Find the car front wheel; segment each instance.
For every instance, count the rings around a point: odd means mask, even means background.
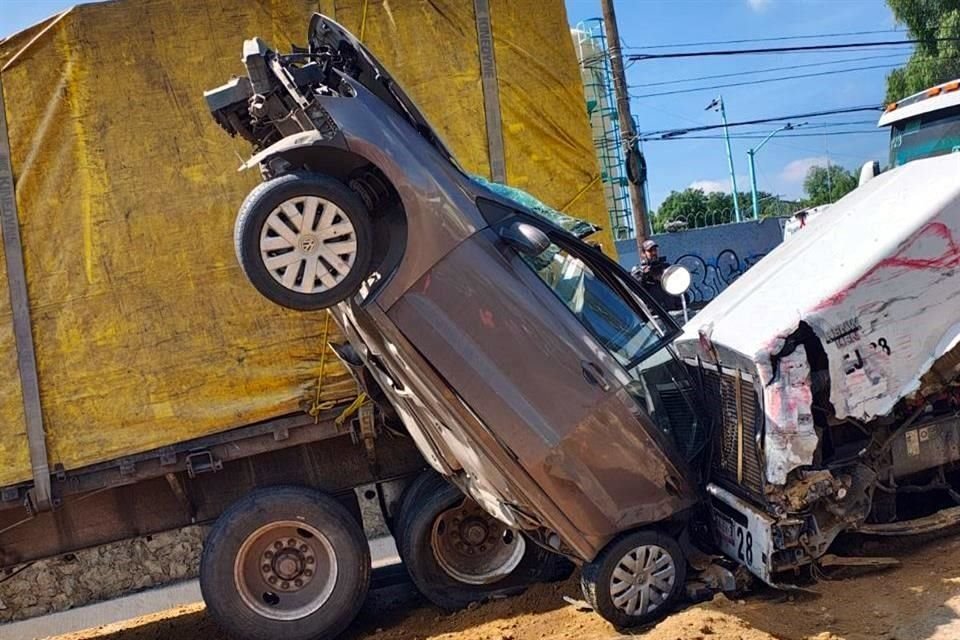
[[[642,530],[625,534],[607,546],[594,561],[584,566],[581,576],[581,586],[584,597],[597,613],[618,628],[628,628],[650,623],[666,615],[677,604],[683,593],[686,571],[686,560],[678,543],[670,536],[654,530]]]
[[[356,293],[371,270],[373,233],[370,215],[360,198],[341,182],[329,176],[307,173],[290,173],[264,182],[249,193],[239,211],[235,227],[235,246],[239,262],[247,278],[264,297],[279,305],[300,311],[319,310],[334,306]]]

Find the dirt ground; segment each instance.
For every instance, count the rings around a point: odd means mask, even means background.
[[[649,640],[960,640],[960,539],[954,538],[931,543],[917,549],[896,551],[902,566],[882,572],[820,582],[812,593],[789,594],[763,589],[734,602],[720,595],[711,602],[688,607],[651,628],[637,630],[630,635]],[[344,640],[604,640],[624,637],[597,616],[567,603],[562,596],[580,599],[576,576],[565,583],[539,586],[518,597],[491,603],[449,616],[422,602],[409,585],[376,592]],[[62,636],[58,640],[228,640],[206,616],[201,604],[95,630]]]

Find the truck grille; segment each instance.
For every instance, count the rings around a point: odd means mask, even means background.
[[[757,440],[762,412],[752,382],[726,372],[722,374],[707,366],[701,368],[705,400],[709,411],[718,422],[712,453],[712,478],[720,484],[740,493],[746,492],[749,497],[763,501],[763,473]]]
[[[702,428],[688,398],[693,394],[689,384],[684,382],[676,383],[656,385],[659,400],[664,410],[664,419],[669,430],[682,455],[688,460],[692,458],[700,442],[698,434]]]

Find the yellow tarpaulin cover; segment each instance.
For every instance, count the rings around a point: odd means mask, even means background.
[[[304,41],[310,14],[322,9],[361,37],[417,101],[468,170],[488,175],[489,166],[475,16],[471,0],[252,1],[248,0],[128,0],[77,7],[0,43],[0,64],[10,138],[50,463],[69,469],[190,439],[302,409],[314,398],[324,359],[322,400],[345,399],[356,391],[323,342],[335,333],[325,314],[288,312],[268,303],[246,282],[233,256],[232,227],[237,207],[258,179],[256,172],[238,173],[239,157],[251,152],[246,142],[229,139],[210,118],[201,93],[244,71],[239,60],[243,38],[259,36],[281,51]],[[529,191],[548,204],[608,227],[580,82],[562,0],[490,0],[508,182]],[[5,273],[0,264],[0,486],[31,479]]]

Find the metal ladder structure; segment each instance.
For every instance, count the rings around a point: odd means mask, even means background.
[[[605,199],[611,224],[611,231],[615,240],[626,240],[635,237],[634,223],[627,183],[627,174],[625,162],[625,147],[619,124],[607,46],[606,36],[601,18],[594,18],[578,23],[573,32],[585,94],[587,111],[590,119],[593,141],[600,167]]]

